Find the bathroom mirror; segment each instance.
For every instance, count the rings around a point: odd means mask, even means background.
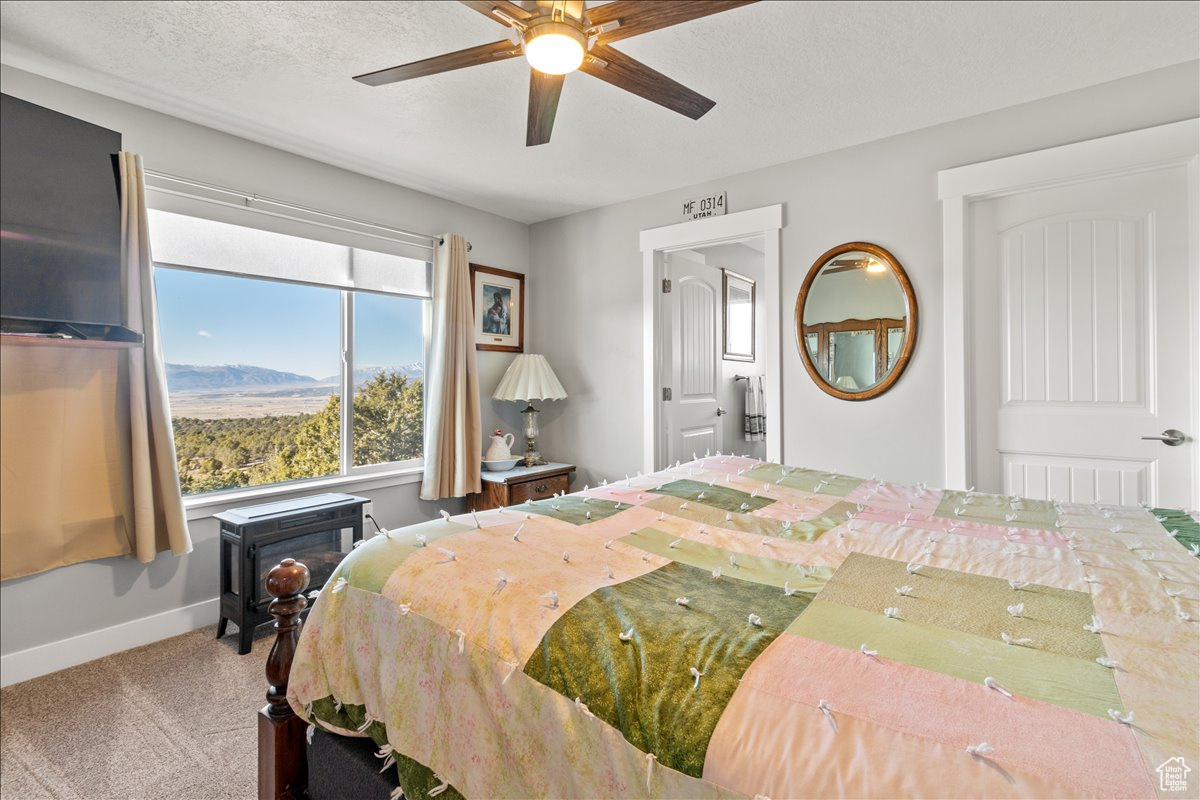
[[[880,246],[864,242],[851,242],[829,249],[813,263],[798,295],[795,314],[798,347],[806,369],[816,384],[826,393],[845,400],[864,400],[879,396],[895,385],[910,359],[917,336],[917,304],[910,280],[895,256]]]

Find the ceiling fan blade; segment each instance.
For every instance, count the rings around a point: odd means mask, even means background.
[[[521,54],[520,48],[507,39],[492,43],[478,46],[406,64],[355,76],[354,80],[373,86],[377,86],[511,58]]]
[[[586,13],[589,24],[595,26],[618,20],[620,26],[601,35],[602,42],[610,43],[651,31],[671,26],[752,3],[757,0],[676,0],[670,3],[659,0],[615,0],[617,1],[587,9]]]
[[[527,128],[527,146],[535,146],[549,142],[565,77],[565,75],[547,75],[531,68]]]
[[[714,106],[715,102],[607,45],[596,44],[585,59],[579,70],[693,119],[699,119]]]
[[[507,0],[459,0],[462,4],[471,8],[501,24],[508,25],[503,20],[493,14],[491,10],[496,9],[519,21],[524,21],[536,15],[521,6]]]
[[[854,271],[860,269],[859,266],[846,266],[828,267],[821,272],[822,275],[829,275],[849,271]]]

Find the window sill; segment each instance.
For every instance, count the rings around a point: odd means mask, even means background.
[[[191,521],[210,518],[215,514],[233,508],[286,499],[334,489],[352,493],[421,482],[424,467],[416,466],[391,471],[324,478],[187,497],[183,501],[186,520]]]

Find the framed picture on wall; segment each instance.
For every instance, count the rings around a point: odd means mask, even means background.
[[[727,360],[755,362],[755,281],[732,271],[722,269],[723,322],[723,358]]]
[[[523,353],[524,294],[524,274],[472,263],[470,267],[473,300],[476,349],[480,350]]]

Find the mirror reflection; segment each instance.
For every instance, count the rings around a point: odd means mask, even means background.
[[[895,258],[883,248],[860,242],[842,245],[827,252],[812,266],[797,303],[797,329],[806,368],[822,390],[845,399],[867,399],[886,391],[899,375],[906,363],[915,338],[916,305],[907,276]]]

